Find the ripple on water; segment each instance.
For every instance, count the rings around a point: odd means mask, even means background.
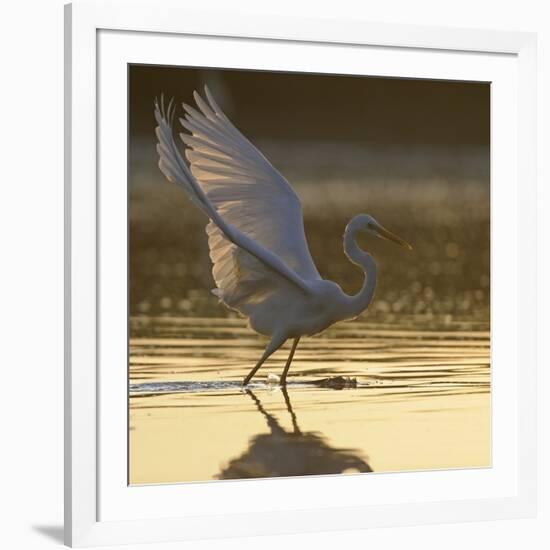
[[[431,327],[427,330],[382,329],[378,324],[357,322],[334,326],[319,338],[305,338],[301,341],[293,363],[289,380],[290,387],[319,387],[319,377],[341,376],[356,379],[355,387],[408,385],[412,388],[420,385],[441,386],[451,384],[455,387],[476,385],[488,391],[490,378],[489,359],[489,333],[485,330],[464,330],[464,324],[458,325],[456,330],[436,331]],[[130,383],[129,390],[131,394],[207,392],[223,390],[241,390],[241,381],[258,359],[266,341],[254,335],[242,320],[228,319],[166,318],[149,319],[148,325],[155,336],[144,334],[140,329],[130,342]],[[251,386],[256,389],[271,388],[267,374],[281,369],[288,351],[285,347],[272,356],[258,373]],[[158,334],[157,320],[164,333]],[[197,328],[201,329],[199,338],[196,334]],[[241,337],[241,330],[247,335]]]

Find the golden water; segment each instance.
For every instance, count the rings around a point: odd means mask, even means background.
[[[129,480],[131,484],[181,482],[231,478],[264,477],[317,474],[484,467],[491,466],[490,423],[490,351],[488,323],[461,323],[445,318],[435,320],[409,315],[394,323],[358,321],[339,324],[317,338],[304,338],[300,343],[291,368],[287,392],[272,382],[282,370],[290,343],[271,357],[258,373],[247,392],[239,384],[261,354],[266,341],[254,334],[241,319],[135,316],[131,318],[130,364],[130,461]],[[318,386],[319,381],[336,376],[351,378],[352,384],[342,389]]]

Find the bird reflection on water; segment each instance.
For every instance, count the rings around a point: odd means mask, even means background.
[[[373,472],[368,463],[360,457],[359,452],[353,449],[340,449],[331,446],[321,433],[315,432],[303,432],[299,427],[296,414],[293,409],[287,390],[283,386],[281,390],[292,424],[292,430],[286,431],[273,415],[267,412],[258,397],[250,390],[246,391],[254,403],[258,411],[265,419],[270,430],[268,434],[260,434],[252,437],[246,450],[238,457],[231,460],[216,477],[220,479],[235,479],[313,475]]]

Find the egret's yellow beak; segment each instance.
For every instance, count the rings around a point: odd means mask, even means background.
[[[379,237],[389,240],[409,250],[412,250],[412,246],[407,242],[398,236],[392,233],[381,226],[377,224],[373,230]]]

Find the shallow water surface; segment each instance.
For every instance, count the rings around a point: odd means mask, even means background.
[[[285,391],[276,384],[289,351],[290,341],[266,362],[246,391],[239,384],[260,356],[266,342],[251,331],[241,319],[132,316],[130,323],[130,480],[131,484],[176,482],[300,475],[482,467],[490,467],[490,353],[488,324],[408,316],[401,317],[398,324],[359,320],[337,325],[316,338],[304,338],[297,349]]]

